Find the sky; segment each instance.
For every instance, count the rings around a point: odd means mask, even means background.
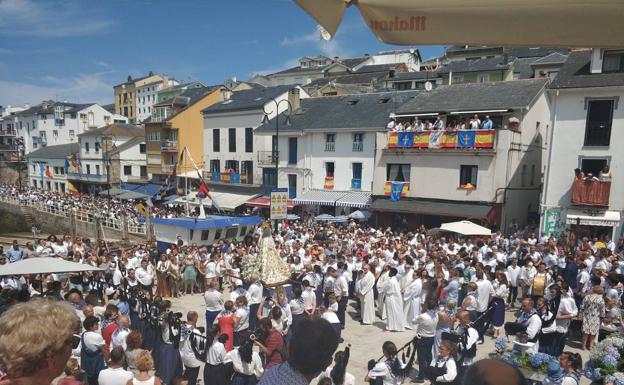
[[[139,78],[151,71],[173,77],[181,81],[198,80],[207,85],[219,84],[232,76],[244,81],[257,73],[267,74],[297,65],[297,61],[301,56],[322,54],[332,57],[354,57],[381,51],[411,48],[383,44],[369,31],[355,7],[348,9],[337,35],[330,41],[320,40],[315,21],[290,0],[64,0],[0,0],[0,105],[34,105],[46,99],[63,100],[79,103],[95,102],[105,104],[113,102],[113,85],[124,82],[128,75]],[[442,46],[417,46],[424,59],[444,53]]]

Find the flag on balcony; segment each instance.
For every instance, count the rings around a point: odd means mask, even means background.
[[[39,163],[39,170],[41,178],[43,179],[45,171],[45,167],[43,163]]]
[[[71,181],[67,181],[67,187],[68,191],[70,194],[79,195],[79,191],[78,190]]]
[[[210,194],[210,190],[205,182],[206,181],[201,180],[199,187],[199,192],[195,195],[201,199],[207,198],[206,197]]]
[[[334,177],[329,177],[328,175],[325,179],[324,188],[329,190],[333,190],[334,188]]]
[[[440,147],[443,148],[456,148],[457,146],[458,133],[456,132],[444,132],[441,139],[440,143]]]
[[[69,171],[70,164],[68,159],[66,157],[64,164],[64,171],[66,175]]]
[[[230,183],[239,184],[241,183],[241,180],[240,173],[236,173],[230,173]]]
[[[413,147],[414,139],[414,133],[412,132],[399,132],[398,135],[398,147],[403,148],[409,148]]]
[[[389,133],[388,142],[388,148],[396,148],[398,144],[398,132],[391,132]]]
[[[385,196],[390,197],[392,201],[397,201],[402,197],[406,197],[409,191],[409,182],[399,182],[387,181],[385,187]],[[399,198],[393,200],[392,197],[393,187],[395,190],[395,195],[397,194],[400,196],[394,198]]]
[[[45,173],[46,177],[48,177],[50,179],[54,178],[53,177],[52,171],[50,169],[49,165],[46,165],[45,168]]]
[[[413,147],[418,148],[427,148],[429,145],[429,132],[415,132],[414,135],[413,143]]]
[[[475,145],[476,148],[493,148],[494,140],[494,131],[492,130],[481,130],[476,132]]]
[[[462,131],[458,133],[457,148],[473,148],[475,143],[475,131]]]
[[[429,135],[429,148],[434,149],[440,148],[441,143],[444,132],[445,131],[431,131]]]
[[[148,216],[148,213],[146,208],[142,203],[138,203],[134,207],[137,213],[145,218],[149,217]]]

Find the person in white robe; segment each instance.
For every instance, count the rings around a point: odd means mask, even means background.
[[[375,275],[371,272],[368,264],[364,264],[362,267],[362,273],[359,275],[355,285],[356,292],[360,301],[361,323],[364,324],[372,324],[375,320],[375,304],[373,288],[375,283]]]
[[[416,327],[415,323],[416,317],[420,314],[420,310],[422,286],[422,280],[416,271],[412,274],[414,278],[410,284],[405,290],[403,296],[403,303],[404,313],[406,317],[405,327],[409,329],[415,329]]]
[[[403,299],[401,294],[400,285],[396,277],[397,269],[391,268],[388,272],[388,279],[384,287],[384,296],[385,294],[384,302],[387,314],[386,327],[386,331],[405,331],[405,315],[403,312]]]
[[[378,293],[377,302],[377,313],[381,320],[386,320],[386,309],[384,303],[385,303],[384,299],[385,295],[384,292],[385,286],[389,278],[388,273],[389,264],[388,267],[383,270],[379,277],[377,281],[377,289]]]

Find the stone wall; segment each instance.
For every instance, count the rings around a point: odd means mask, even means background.
[[[57,215],[46,212],[39,211],[34,207],[27,206],[21,207],[19,205],[3,201],[0,201],[0,232],[31,231],[32,225],[28,221],[24,212],[29,212],[35,222],[41,225],[43,233],[47,233],[54,234],[58,236],[66,234],[94,239],[119,240],[125,239],[131,242],[145,242],[146,238],[144,235],[138,235],[125,232],[104,227],[102,232],[102,228],[98,222],[85,222],[74,218]]]

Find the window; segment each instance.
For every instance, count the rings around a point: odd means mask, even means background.
[[[96,171],[96,175],[100,175],[100,165],[96,165],[95,167]]]
[[[236,238],[236,237],[238,233],[238,227],[231,227],[226,230],[225,238],[228,239],[233,238],[231,239]]]
[[[247,227],[245,226],[241,226],[240,233],[239,233],[241,237],[246,235],[247,231]]]
[[[608,100],[589,100],[587,107],[587,117],[584,146],[609,146],[614,105],[614,99]]]
[[[100,143],[99,142],[95,142],[95,152],[98,153],[101,147]]]
[[[464,77],[462,76],[453,76],[452,79],[452,83],[455,84],[460,84],[464,82]]]
[[[132,166],[130,165],[124,165],[124,175],[127,176],[132,175]]]
[[[53,130],[53,136],[54,138],[58,138],[58,130]]]
[[[245,129],[245,152],[249,153],[253,152],[253,128],[249,127],[248,127],[246,128]]]
[[[150,141],[160,142],[160,132],[158,131],[154,132],[149,132],[147,136],[147,140]]]
[[[238,173],[239,169],[239,162],[236,160],[226,160],[225,165],[226,171],[229,172],[233,172]]]
[[[297,162],[297,147],[298,142],[296,137],[292,137],[288,138],[289,149],[288,156],[288,164],[296,164]]]
[[[490,75],[488,74],[480,74],[478,77],[479,83],[485,83],[490,82]]]
[[[209,236],[209,230],[202,230],[201,235],[201,240],[203,241],[207,241]]]
[[[216,159],[212,159],[214,160],[210,160],[210,172],[220,172],[220,160]]]
[[[87,175],[90,175],[91,173],[91,167],[88,163],[86,166],[86,171]]]
[[[153,165],[159,165],[162,163],[162,159],[161,155],[151,155],[151,154],[147,156],[147,163]]]
[[[363,142],[364,134],[360,133],[356,133],[354,134],[353,135],[353,151],[356,152],[362,152],[363,150]]]
[[[229,152],[236,152],[236,128],[229,128],[228,131],[228,144]]]
[[[460,165],[460,186],[465,186],[469,184],[476,188],[477,182],[478,166],[474,165]]]
[[[219,240],[221,237],[222,230],[221,229],[217,229],[216,228],[214,238],[212,239],[216,240]]]
[[[531,169],[530,184],[531,186],[535,186],[535,175],[536,167],[535,165],[531,165]]]
[[[334,175],[334,166],[335,166],[334,162],[326,162],[325,165],[326,173],[326,177],[333,177]]]
[[[70,139],[73,139],[75,136],[75,131],[73,130],[69,130],[68,132]]]
[[[90,146],[89,142],[85,142],[85,153],[89,153],[90,151]]]
[[[387,176],[386,181],[402,182],[410,182],[410,174],[411,164],[387,164]]]
[[[140,166],[140,177],[142,178],[146,178],[148,175],[147,170],[147,166]]]
[[[598,177],[600,173],[604,166],[609,164],[608,160],[604,158],[582,158],[581,161],[581,169],[585,175],[591,174],[596,177]]]
[[[606,51],[603,55],[603,67],[602,69],[604,73],[624,72],[624,51]]]
[[[216,128],[217,129],[213,129],[213,152],[220,152],[220,129]]]
[[[357,162],[359,163],[352,163],[352,175],[351,188],[355,190],[359,190],[361,189],[362,169],[362,163]]]
[[[327,133],[326,136],[325,151],[330,152],[334,152],[335,150],[335,142],[336,134],[332,133]]]
[[[145,154],[146,152],[146,144],[144,143],[140,144],[139,145],[139,150],[141,154]]]
[[[412,82],[410,81],[408,82],[399,82],[393,83],[393,88],[394,88],[398,90],[408,90],[412,89]]]

